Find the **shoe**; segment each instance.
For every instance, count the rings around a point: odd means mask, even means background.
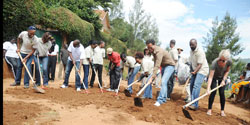
[[[158,103],[160,102],[156,102],[154,105],[158,107],[162,104]]]
[[[207,115],[211,116],[212,114],[212,113],[208,111],[207,114]]]
[[[189,105],[189,109],[196,111],[197,109],[197,108],[191,105],[190,107]]]
[[[60,87],[63,88],[67,88],[69,87],[64,85],[64,84]]]
[[[15,82],[11,84],[9,85],[11,86],[20,86],[20,83],[15,83]]]
[[[167,101],[170,101],[170,98],[167,98]]]
[[[114,92],[118,93],[119,90],[117,89],[115,89]]]
[[[114,89],[109,88],[110,89],[105,89],[108,91],[110,92],[115,90],[112,90]]]
[[[249,104],[250,100],[249,98],[248,101],[247,99],[244,103],[243,101],[243,104]]]
[[[76,91],[79,92],[82,90],[79,88],[77,88]]]
[[[221,116],[224,117],[226,116],[224,112],[221,112]]]
[[[28,89],[30,87],[28,85],[24,85],[24,89]]]

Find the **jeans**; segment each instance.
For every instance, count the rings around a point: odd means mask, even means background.
[[[18,67],[15,80],[15,83],[20,84],[21,80],[22,73],[23,63],[22,64],[21,59],[19,59],[18,62]],[[27,57],[26,64],[26,65],[30,73],[31,73],[31,64],[34,57],[34,55],[31,55],[28,59]],[[27,71],[26,70],[25,68],[24,83],[25,86],[29,86],[29,82],[30,78]],[[26,54],[20,53],[23,59],[24,58],[29,54]]]
[[[128,79],[128,84],[129,86],[132,82],[133,84],[134,79],[136,75],[140,69],[140,66],[136,66],[136,68],[135,66],[133,72]],[[132,92],[132,86],[128,88],[129,91],[132,95],[133,90]]]
[[[220,102],[221,106],[221,110],[224,110],[225,104],[225,93],[224,95],[225,86],[219,88]],[[212,109],[212,107],[216,93],[217,89],[216,91],[212,92],[209,97],[208,109]],[[211,90],[217,87],[217,79],[213,79],[212,82],[211,86]],[[218,84],[219,86],[222,80],[218,80]]]
[[[43,56],[45,57],[39,57],[39,61],[40,65],[42,65],[41,69],[40,67],[43,79],[43,84],[44,86],[48,86],[48,72],[47,68],[48,64],[48,56]],[[39,71],[38,62],[37,58],[35,56],[34,60],[35,58],[36,72],[37,70],[38,72]],[[37,85],[40,85],[40,80],[37,80]],[[38,73],[39,77],[40,79],[40,72],[37,73],[37,72],[36,73],[36,76]]]
[[[15,79],[16,77],[16,75],[18,67],[18,62],[19,58],[16,58],[5,56],[5,59],[8,65],[9,64],[11,66],[14,77]]]
[[[152,99],[153,98],[152,93],[152,84],[149,84],[146,88],[143,95],[144,98],[148,98]],[[145,81],[147,82],[143,84],[147,85],[146,84],[148,81],[152,76],[152,73],[151,75],[147,77]],[[144,81],[143,80],[143,82],[144,82]]]
[[[119,81],[120,83],[121,73],[121,68],[116,66],[110,71],[110,89],[114,89],[112,90],[117,89],[118,89]]]
[[[168,85],[167,85],[170,78],[174,71],[175,67],[170,65],[169,66],[163,67],[162,66],[162,70],[161,74],[162,72],[162,76],[161,89],[159,95],[157,99],[157,103],[158,102],[161,104],[166,102],[168,100],[166,100],[168,92]]]
[[[88,88],[88,83],[89,69],[89,65],[83,65],[84,76],[83,83],[83,85],[84,83],[87,90]]]
[[[203,82],[206,76],[199,73],[198,73],[194,75],[192,75],[190,83],[191,100],[191,101],[199,97],[200,93],[200,89]],[[191,105],[194,106],[196,108],[198,108],[198,101],[197,101]]]
[[[170,98],[170,96],[173,90],[174,86],[174,78],[175,72],[173,72],[168,82],[168,96],[166,97]]]
[[[95,70],[97,74],[98,71],[98,79],[100,83],[101,87],[102,85],[102,73],[103,65],[98,64],[94,64]],[[95,78],[96,74],[95,74],[94,70],[92,70],[92,74],[90,84],[90,86],[94,87],[93,86],[93,85]]]
[[[68,59],[66,69],[65,75],[65,79],[63,84],[66,86],[68,86],[68,82],[70,74],[71,71],[74,66],[74,65],[72,61]],[[80,77],[78,74],[78,73],[75,69],[75,87],[77,88],[81,88]],[[76,66],[79,70],[80,62],[80,61],[76,61],[75,64],[76,62]]]
[[[55,76],[56,64],[57,60],[57,56],[48,56],[49,60],[48,58],[48,78],[49,78],[53,80],[54,80]]]

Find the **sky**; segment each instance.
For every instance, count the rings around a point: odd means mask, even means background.
[[[190,39],[194,38],[197,39],[199,48],[204,46],[204,41],[203,37],[206,37],[208,33],[212,26],[212,22],[217,16],[219,21],[222,20],[226,13],[229,12],[230,16],[236,18],[238,29],[237,27],[236,32],[240,34],[240,38],[239,43],[246,49],[236,57],[245,58],[250,58],[250,0],[142,0],[143,4],[143,8],[146,12],[151,14],[153,18],[155,18],[158,25],[159,31],[159,39],[161,43],[161,47],[165,49],[165,48],[169,46],[170,39],[176,39],[176,48],[181,48],[184,50],[183,53],[184,56],[189,56],[190,50],[189,43]],[[128,16],[129,12],[133,6],[135,0],[122,0],[123,4],[123,8],[125,13],[125,18],[128,22]]]

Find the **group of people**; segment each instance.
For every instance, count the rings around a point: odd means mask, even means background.
[[[168,51],[156,45],[156,42],[152,39],[146,40],[146,47],[143,52],[138,52],[133,56],[128,56],[124,53],[120,54],[111,48],[107,48],[107,57],[110,62],[109,65],[110,85],[107,91],[118,92],[123,73],[124,66],[128,67],[128,77],[127,81],[129,85],[134,82],[137,74],[141,71],[140,76],[137,80],[137,82],[142,81],[141,89],[147,83],[151,83],[146,88],[142,97],[152,99],[152,84],[161,89],[154,105],[158,107],[171,100],[171,94],[174,88],[174,81],[179,71],[179,63],[182,58],[180,55],[183,50],[175,47],[176,41],[171,39],[170,44],[170,50]],[[30,26],[27,31],[21,32],[17,40],[17,46],[14,46],[14,39],[4,45],[4,50],[6,50],[6,61],[13,65],[15,73],[15,83],[11,85],[20,85],[23,64],[16,53],[20,53],[30,72],[31,70],[31,63],[33,58],[37,66],[38,58],[42,65],[43,79],[43,85],[45,89],[48,84],[48,80],[54,80],[55,65],[52,60],[57,60],[58,52],[59,48],[52,44],[55,44],[54,40],[49,32],[44,33],[43,38],[37,38],[35,34],[36,30],[34,26]],[[228,76],[232,63],[230,51],[228,49],[222,50],[216,59],[212,63],[210,69],[204,51],[197,46],[197,39],[191,39],[189,43],[191,50],[189,59],[185,62],[190,65],[190,75],[191,77],[189,85],[187,89],[188,95],[187,100],[192,101],[199,97],[201,86],[205,79],[208,77],[207,93],[210,94],[208,102],[208,109],[207,114],[212,116],[212,111],[211,111],[216,91],[210,93],[210,90],[214,88],[218,85],[222,85],[219,90],[221,109],[221,116],[225,116],[224,108],[225,106],[225,97],[224,93],[226,80]],[[81,89],[93,88],[96,75],[98,76],[99,86],[100,88],[102,85],[103,58],[105,58],[105,42],[93,40],[89,41],[89,46],[85,47],[81,44],[80,40],[77,39],[69,43],[68,47],[65,43],[62,50],[61,59],[63,63],[65,71],[65,75],[63,84],[60,88],[67,88],[70,74],[73,67],[75,68],[75,87],[76,91],[81,91]],[[24,78],[24,88],[29,88],[29,77],[26,70]],[[188,107],[193,110],[197,110],[199,106],[197,101]],[[39,75],[36,75],[36,84],[40,86],[40,79]],[[81,83],[81,74],[80,76],[81,67],[83,67],[84,77]],[[88,80],[90,66],[92,70],[92,75],[89,83]],[[249,85],[249,73],[248,71],[245,80],[248,81],[248,87]],[[133,93],[132,85],[128,89],[131,94]],[[51,71],[53,75],[50,78],[48,74]],[[52,69],[47,67],[52,64]],[[19,44],[22,40],[22,45]]]

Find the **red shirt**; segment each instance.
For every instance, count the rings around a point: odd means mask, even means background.
[[[112,52],[112,54],[110,57],[108,54],[108,59],[118,67],[120,66],[120,60],[121,62],[120,54],[116,52]]]

